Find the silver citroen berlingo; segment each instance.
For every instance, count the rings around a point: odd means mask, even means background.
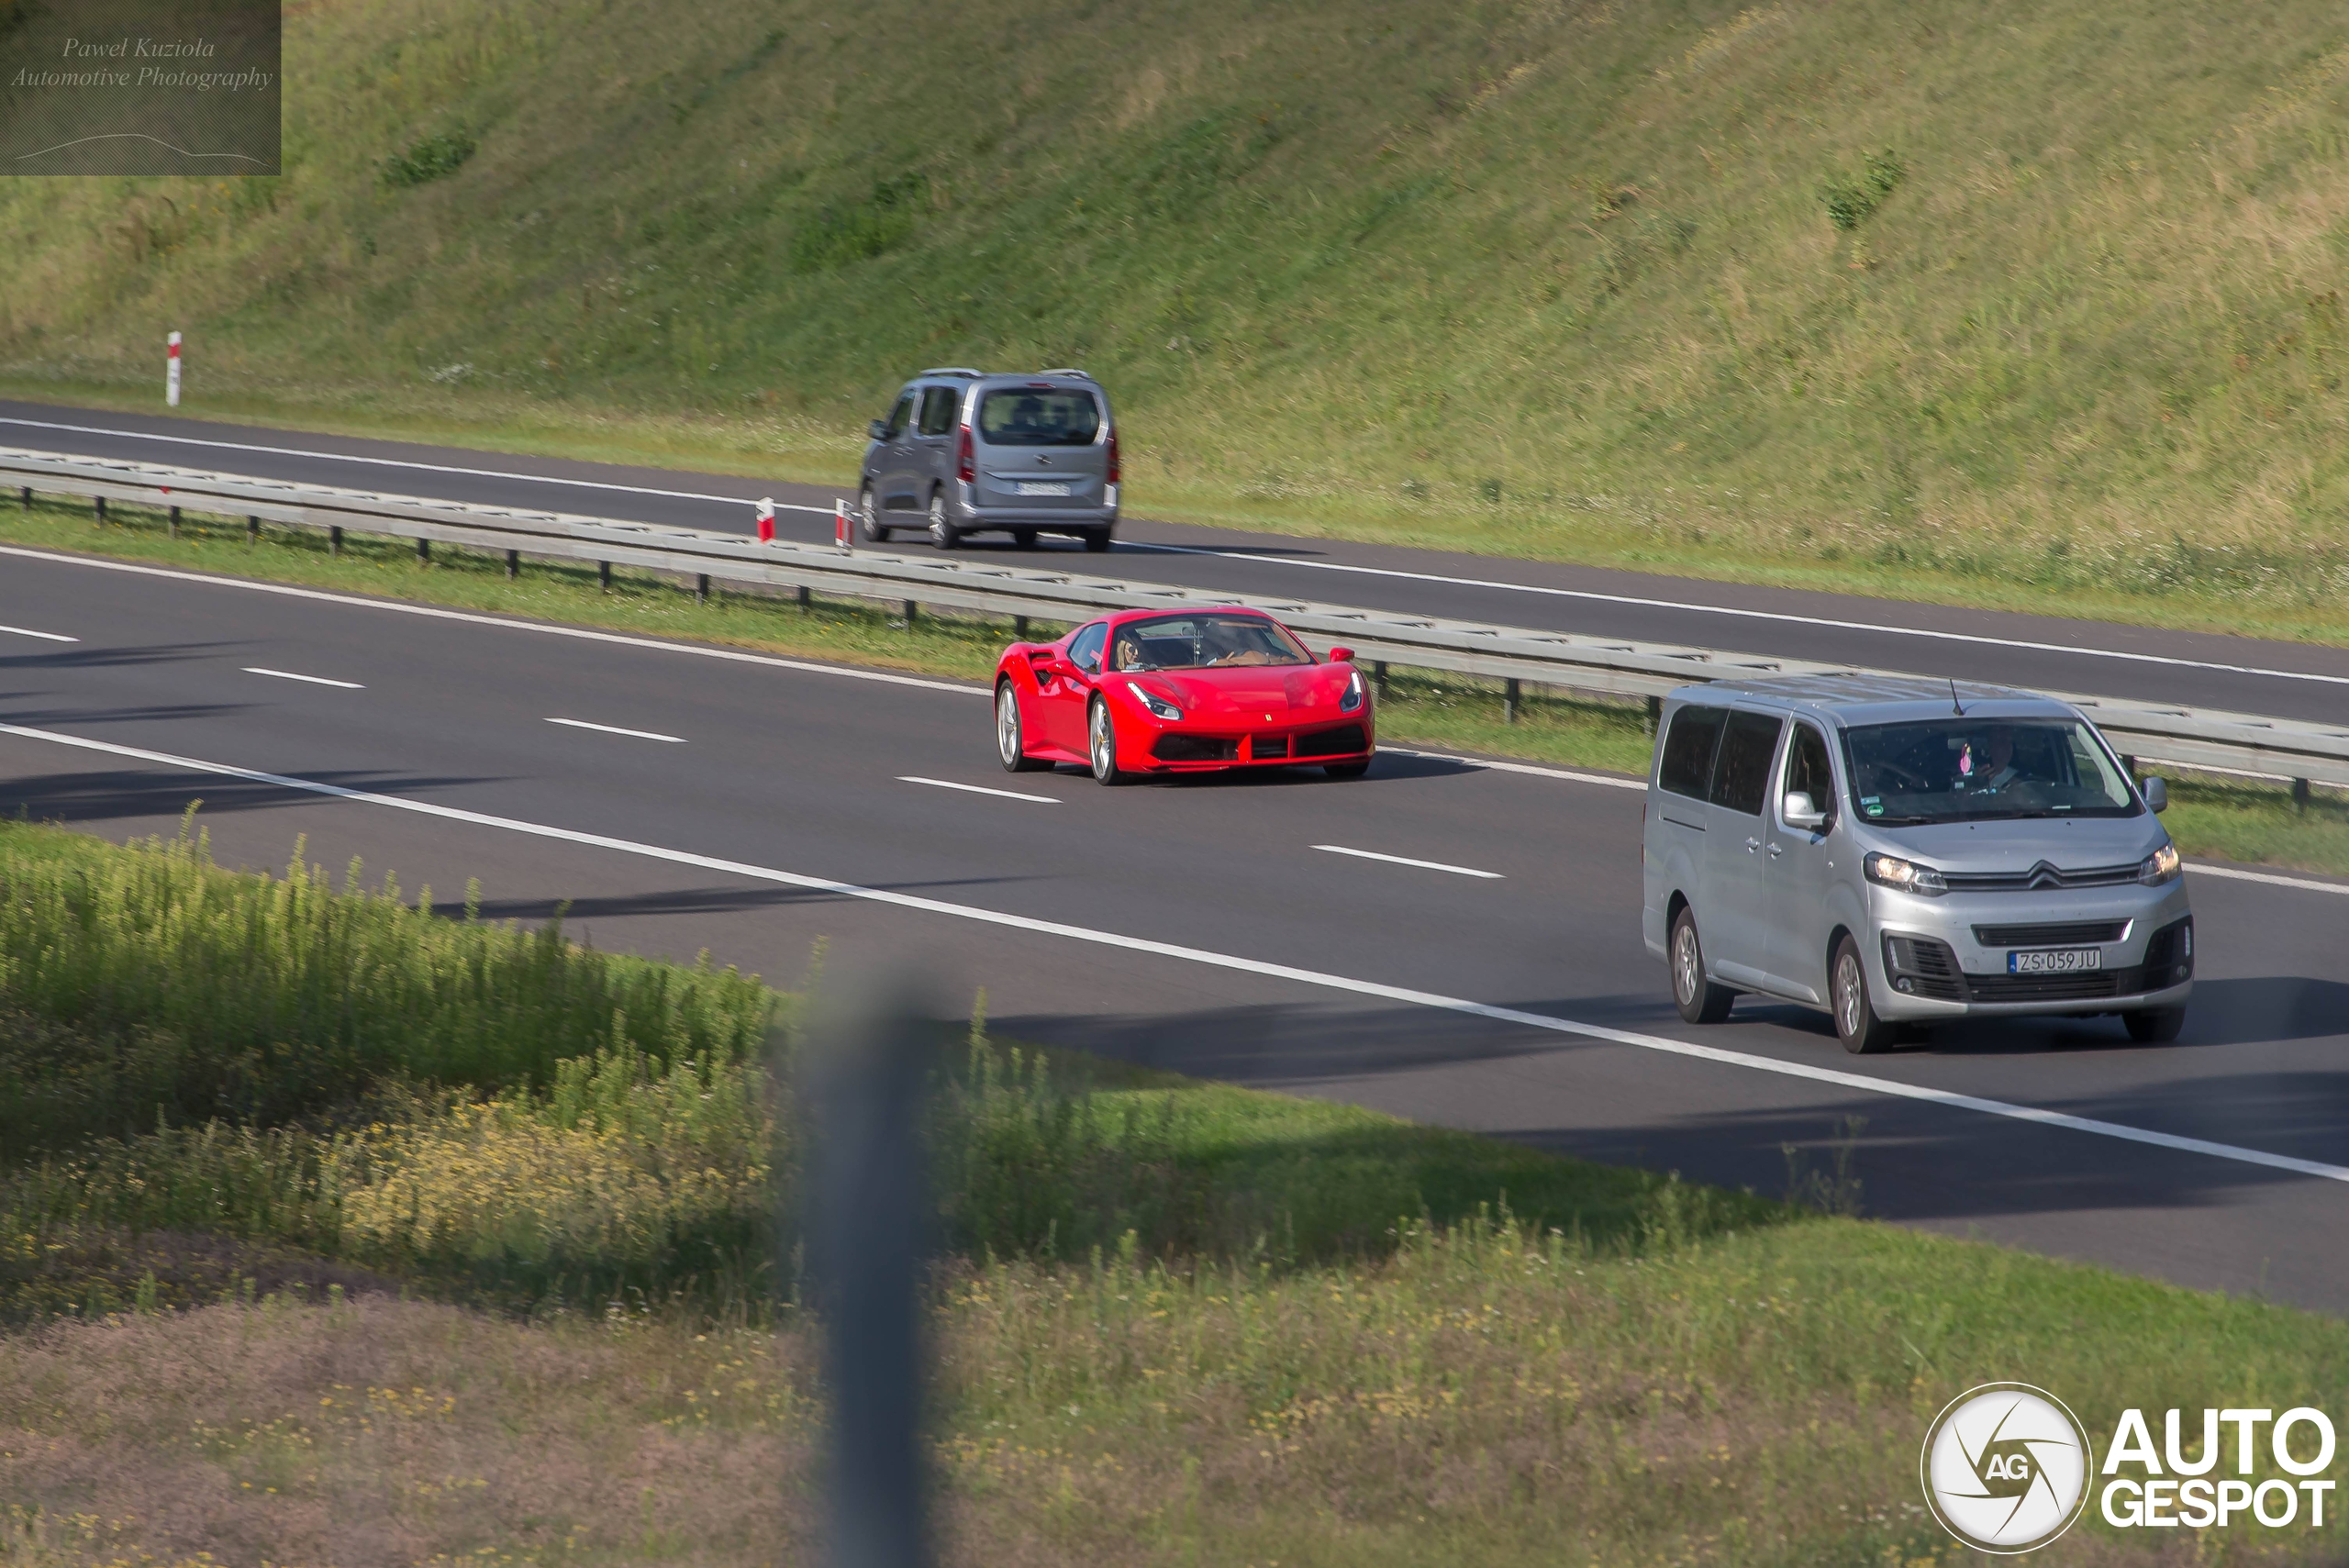
[[[1885,1050],[1902,1029],[1978,1015],[2119,1013],[2133,1040],[2176,1039],[2191,988],[2195,933],[2178,854],[2156,817],[2167,805],[2162,779],[2134,784],[2097,729],[2071,705],[2024,692],[1905,677],[1832,675],[1682,687],[1664,703],[1642,825],[1645,945],[1668,962],[1677,1009],[1689,1023],[1719,1022],[1743,992],[1826,1009],[1848,1051]]]

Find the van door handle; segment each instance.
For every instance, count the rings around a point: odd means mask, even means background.
[[[1783,853],[1783,846],[1777,842],[1773,842],[1768,845],[1768,852],[1773,859],[1776,858]]]
[[[1756,838],[1749,837],[1745,841],[1745,846],[1748,850],[1749,853],[1761,847],[1761,840]]]

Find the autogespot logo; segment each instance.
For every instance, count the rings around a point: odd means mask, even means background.
[[[2000,1382],[1971,1389],[1944,1407],[1927,1431],[1920,1464],[1925,1496],[1939,1522],[1962,1542],[1987,1553],[2010,1554],[2031,1551],[2060,1537],[2082,1513],[2094,1467],[2087,1432],[2072,1412],[2052,1395],[2028,1385]]]

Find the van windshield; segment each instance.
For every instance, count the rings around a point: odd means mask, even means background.
[[[2081,721],[2059,718],[1974,718],[1954,717],[1923,721],[1854,728],[1845,732],[1844,743],[1854,806],[1863,820],[1886,825],[2063,817],[2129,817],[2140,809],[2125,780],[2097,737]]]
[[[988,392],[981,400],[978,417],[979,436],[988,444],[998,446],[1086,446],[1096,441],[1101,424],[1098,406],[1091,393],[1081,389],[1014,388]]]

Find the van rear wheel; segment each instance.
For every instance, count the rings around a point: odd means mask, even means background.
[[[1847,933],[1836,946],[1831,974],[1831,1005],[1836,1032],[1848,1052],[1871,1055],[1889,1050],[1896,1038],[1898,1027],[1875,1014],[1860,948]]]
[[[1675,1005],[1685,1021],[1694,1024],[1717,1024],[1728,1017],[1735,994],[1731,989],[1710,982],[1707,976],[1700,940],[1692,909],[1685,906],[1675,917],[1670,935],[1669,952]]]
[[[1021,528],[1011,530],[1011,538],[1016,548],[1023,550],[1034,549],[1037,541],[1037,530],[1032,528]]]
[[[887,543],[893,531],[881,524],[875,498],[869,484],[861,490],[859,501],[860,533],[868,543]]]
[[[1084,548],[1089,552],[1107,552],[1110,550],[1111,537],[1108,529],[1089,530],[1083,534]]]

